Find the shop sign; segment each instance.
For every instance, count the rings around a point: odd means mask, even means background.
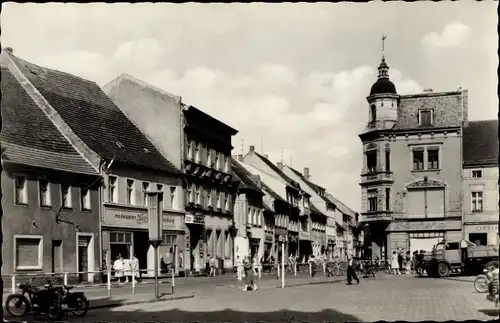
[[[270,243],[274,242],[273,241],[273,234],[271,233],[267,233],[266,231],[265,236],[265,242]]]
[[[204,225],[205,223],[205,217],[204,215],[200,215],[186,214],[185,217],[185,223],[188,224],[195,224]]]
[[[302,240],[310,241],[311,239],[310,233],[308,232],[301,232],[303,231],[299,232],[299,239]]]
[[[132,228],[148,229],[149,218],[147,212],[138,210],[121,210],[106,208],[104,214],[103,221],[103,225],[108,226]],[[163,230],[183,230],[183,216],[179,215],[167,214],[163,213]]]
[[[389,225],[387,231],[425,231],[436,230],[440,231],[457,230],[461,230],[461,221],[457,220],[453,221],[429,221],[407,222],[394,222]]]
[[[335,244],[336,238],[335,236],[327,236],[327,238],[328,244],[332,245]]]
[[[491,233],[497,233],[499,228],[499,224],[478,224],[476,225],[466,225],[465,228],[467,232],[472,233],[486,233],[490,232]]]

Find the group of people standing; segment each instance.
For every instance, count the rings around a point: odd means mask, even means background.
[[[118,282],[128,282],[132,281],[132,277],[135,277],[136,280],[140,280],[139,261],[134,254],[130,259],[124,259],[119,253],[116,259],[113,264],[112,268],[114,272],[114,277],[117,278]],[[103,267],[105,267],[105,260],[103,260]]]
[[[391,268],[394,275],[401,275],[402,273],[407,274],[412,274],[418,272],[418,271],[422,265],[423,261],[424,251],[422,250],[418,251],[414,251],[412,256],[408,250],[405,255],[402,250],[398,251],[394,250],[391,259]]]

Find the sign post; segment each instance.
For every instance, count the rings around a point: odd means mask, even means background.
[[[149,241],[150,245],[154,247],[154,265],[155,287],[155,296],[157,299],[160,298],[159,290],[158,273],[159,262],[158,255],[158,248],[161,244],[163,239],[162,235],[163,227],[162,205],[163,197],[163,193],[161,192],[152,191],[146,193],[147,197],[149,234]]]
[[[174,245],[173,248],[173,253],[172,251],[174,261],[171,262],[173,263],[172,270],[172,294],[176,293],[175,292],[175,272],[177,265],[177,258],[178,260],[177,253],[177,245]]]

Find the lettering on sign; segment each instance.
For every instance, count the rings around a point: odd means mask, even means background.
[[[430,221],[426,222],[397,222],[393,223],[389,226],[388,231],[422,231],[437,230],[441,231],[452,230],[460,230],[461,226],[460,221]]]
[[[498,232],[498,225],[477,225],[476,227],[476,231],[479,232]]]
[[[273,239],[273,237],[272,233],[265,233],[265,241],[271,243],[272,243]]]
[[[204,225],[205,223],[205,219],[204,215],[200,215],[186,214],[185,217],[185,223],[190,224],[197,224]]]
[[[103,224],[109,226],[123,227],[134,228],[141,228],[148,229],[149,218],[148,213],[134,210],[115,210],[106,208],[103,219]],[[163,213],[163,229],[169,230],[183,230],[183,215],[172,215]]]
[[[310,240],[310,234],[307,232],[299,232],[299,236],[300,240]]]

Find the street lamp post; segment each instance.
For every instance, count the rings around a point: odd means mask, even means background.
[[[160,298],[159,290],[158,273],[159,260],[158,249],[162,242],[163,220],[162,212],[163,192],[152,191],[147,193],[148,209],[149,241],[149,243],[154,249],[154,266],[155,288],[155,296],[157,299]]]

